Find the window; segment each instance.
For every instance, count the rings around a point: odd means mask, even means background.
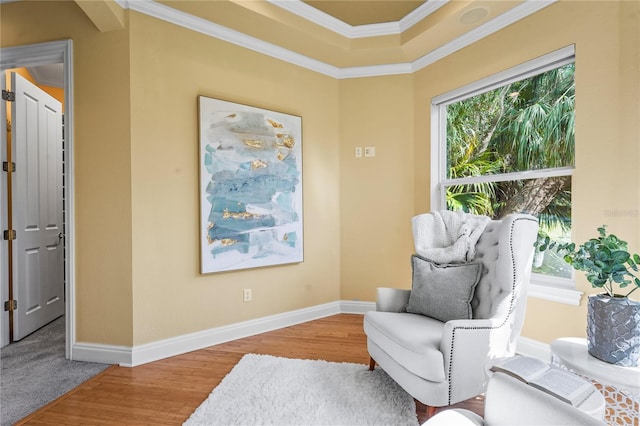
[[[549,236],[557,240],[569,240],[571,229],[571,193],[575,154],[574,111],[575,98],[574,65],[574,48],[571,46],[434,99],[432,113],[434,152],[433,159],[438,162],[433,172],[432,205],[436,209],[458,210],[500,218],[512,213],[528,213],[538,217],[540,224],[539,237]],[[572,268],[553,251],[535,254],[532,282],[548,287],[569,290],[574,289]]]

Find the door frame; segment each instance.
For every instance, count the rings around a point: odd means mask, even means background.
[[[73,360],[73,348],[76,342],[75,303],[75,218],[73,149],[74,145],[73,92],[73,44],[72,39],[52,42],[5,48],[0,48],[0,70],[4,82],[6,69],[58,63],[63,62],[64,90],[64,116],[65,122],[64,157],[65,183],[63,191],[65,202],[65,215],[64,219],[66,252],[65,275],[65,358]],[[2,342],[8,339],[8,313],[3,310],[0,313],[0,330]],[[2,271],[7,271],[8,263],[5,241],[0,246],[0,263]],[[7,219],[3,213],[7,211],[6,196],[2,195],[0,221],[3,229],[7,229]],[[0,284],[3,295],[8,287],[8,275],[3,273],[0,277]],[[6,139],[5,116],[2,120],[3,138]],[[6,175],[2,175],[2,184],[6,189]],[[4,189],[0,189],[0,194],[5,193]],[[4,161],[6,152],[1,155]]]

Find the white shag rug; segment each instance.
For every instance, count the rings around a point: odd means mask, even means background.
[[[319,360],[290,359],[266,355],[246,354],[183,425],[189,426],[204,425],[275,425],[279,426],[292,425],[355,425],[414,426],[418,424],[414,400],[379,368],[369,372],[367,366],[360,364],[330,362]]]

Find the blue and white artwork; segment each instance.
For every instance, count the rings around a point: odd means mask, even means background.
[[[199,100],[200,132],[201,245],[201,273],[208,273],[299,262],[303,262],[302,168],[301,153],[301,118],[286,114],[201,96]]]

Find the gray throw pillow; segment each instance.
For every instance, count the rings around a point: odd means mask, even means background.
[[[412,255],[412,262],[413,275],[412,280],[412,288],[406,310],[411,313],[420,314],[434,318],[444,322],[455,319],[472,319],[471,301],[482,272],[482,265],[478,263],[450,264],[435,264],[417,255]]]

